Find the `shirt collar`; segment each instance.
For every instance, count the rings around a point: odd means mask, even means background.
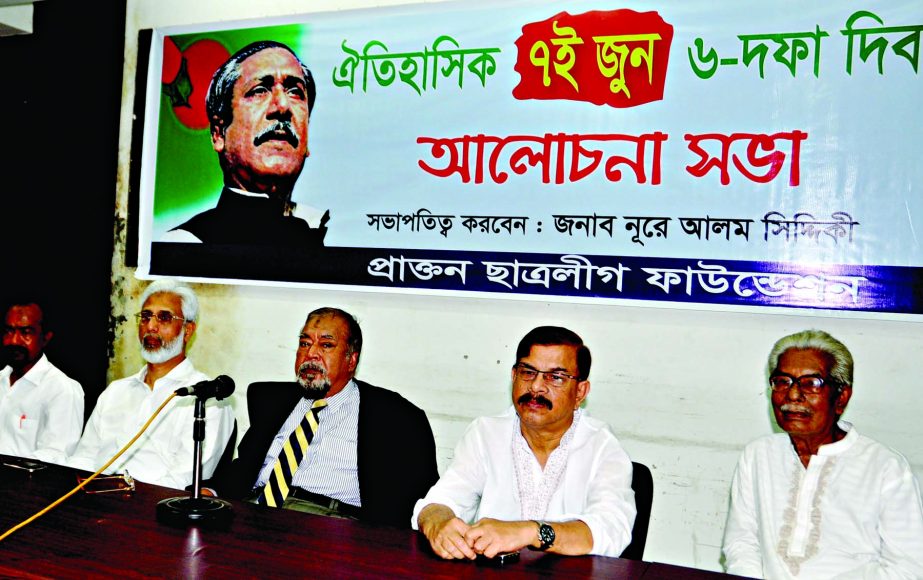
[[[246,191],[242,189],[236,188],[228,187],[229,190],[241,195],[248,197],[257,198],[261,198],[268,199],[269,195],[266,193],[255,193]]]
[[[43,353],[30,370],[21,377],[17,383],[24,381],[34,386],[40,385],[44,379],[45,375],[49,372],[52,367],[45,354]],[[9,381],[13,369],[9,366],[5,366],[0,372],[0,376],[5,376]]]
[[[327,408],[332,412],[351,401],[356,396],[358,396],[358,387],[354,380],[350,379],[343,389],[334,395],[329,397],[325,397],[327,404]],[[313,401],[317,399],[307,399]]]
[[[192,364],[191,360],[187,357],[165,375],[156,381],[154,385],[154,390],[158,390],[162,385],[175,385],[187,382],[189,377],[197,372]],[[147,386],[144,382],[149,367],[145,364],[132,378],[142,384],[147,388]]]
[[[838,427],[847,434],[839,441],[821,446],[817,451],[817,455],[822,456],[830,456],[841,455],[851,448],[855,444],[858,439],[859,435],[857,431],[850,422],[843,420],[838,420]]]

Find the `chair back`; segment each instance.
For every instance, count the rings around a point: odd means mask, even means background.
[[[228,469],[233,459],[236,448],[238,426],[235,418],[232,432],[212,477],[214,478]]]
[[[653,497],[653,481],[651,471],[646,465],[632,461],[633,473],[631,486],[634,493],[637,513],[632,532],[632,540],[619,557],[626,559],[642,560],[648,531]]]

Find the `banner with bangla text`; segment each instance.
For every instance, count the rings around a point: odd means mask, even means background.
[[[919,69],[923,5],[917,1],[808,3],[791,1],[567,2],[502,1],[433,3],[316,13],[266,20],[155,30],[150,54],[143,147],[138,275],[209,281],[589,301],[817,309],[861,313],[923,314],[923,254],[916,230],[923,227],[923,78]],[[236,50],[261,39],[284,43],[311,70],[317,90],[307,132],[309,153],[286,210],[321,234],[312,244],[263,244],[255,214],[225,227],[257,241],[209,243],[176,239],[176,227],[217,206],[224,180],[205,108],[205,94],[215,70]]]

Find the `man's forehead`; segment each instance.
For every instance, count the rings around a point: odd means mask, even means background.
[[[576,365],[578,346],[563,344],[552,344],[550,345],[532,345],[530,351],[527,356],[519,361],[532,360],[543,360],[547,361],[551,360],[559,362],[563,368],[569,365]]]
[[[776,370],[783,371],[787,369],[799,370],[802,369],[818,369],[824,374],[830,371],[835,362],[833,356],[826,352],[812,348],[798,348],[794,347],[786,350],[781,354],[778,361]]]
[[[182,304],[180,296],[169,292],[159,292],[149,296],[142,306],[142,310],[150,310],[154,311],[167,310],[176,311],[181,310]]]
[[[284,72],[283,77],[297,77],[302,83],[305,82],[303,69],[295,56],[283,48],[271,47],[251,55],[241,62],[240,69],[240,79],[246,82],[267,77],[274,77],[280,72]]]
[[[43,318],[41,308],[35,304],[27,304],[23,305],[14,305],[9,308],[4,318],[5,324],[11,327],[22,327],[37,326],[41,324]]]
[[[333,315],[323,315],[310,318],[302,330],[301,336],[312,336],[326,338],[343,338],[348,332],[348,328],[346,324],[340,317]]]

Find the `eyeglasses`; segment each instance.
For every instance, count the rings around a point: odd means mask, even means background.
[[[161,311],[156,314],[147,310],[145,310],[135,314],[136,319],[143,324],[148,324],[155,317],[160,323],[165,324],[171,323],[175,320],[185,320],[185,317],[177,316],[168,311]]]
[[[777,375],[770,378],[769,382],[771,390],[775,392],[787,392],[793,385],[797,385],[800,392],[807,394],[817,394],[821,392],[824,386],[839,387],[838,383],[831,379],[826,381],[820,377],[807,375],[796,378],[788,375]]]
[[[540,375],[542,375],[543,380],[555,387],[562,387],[570,380],[576,380],[578,377],[557,371],[542,371],[520,364],[512,366],[517,378],[526,382],[532,382]]]

